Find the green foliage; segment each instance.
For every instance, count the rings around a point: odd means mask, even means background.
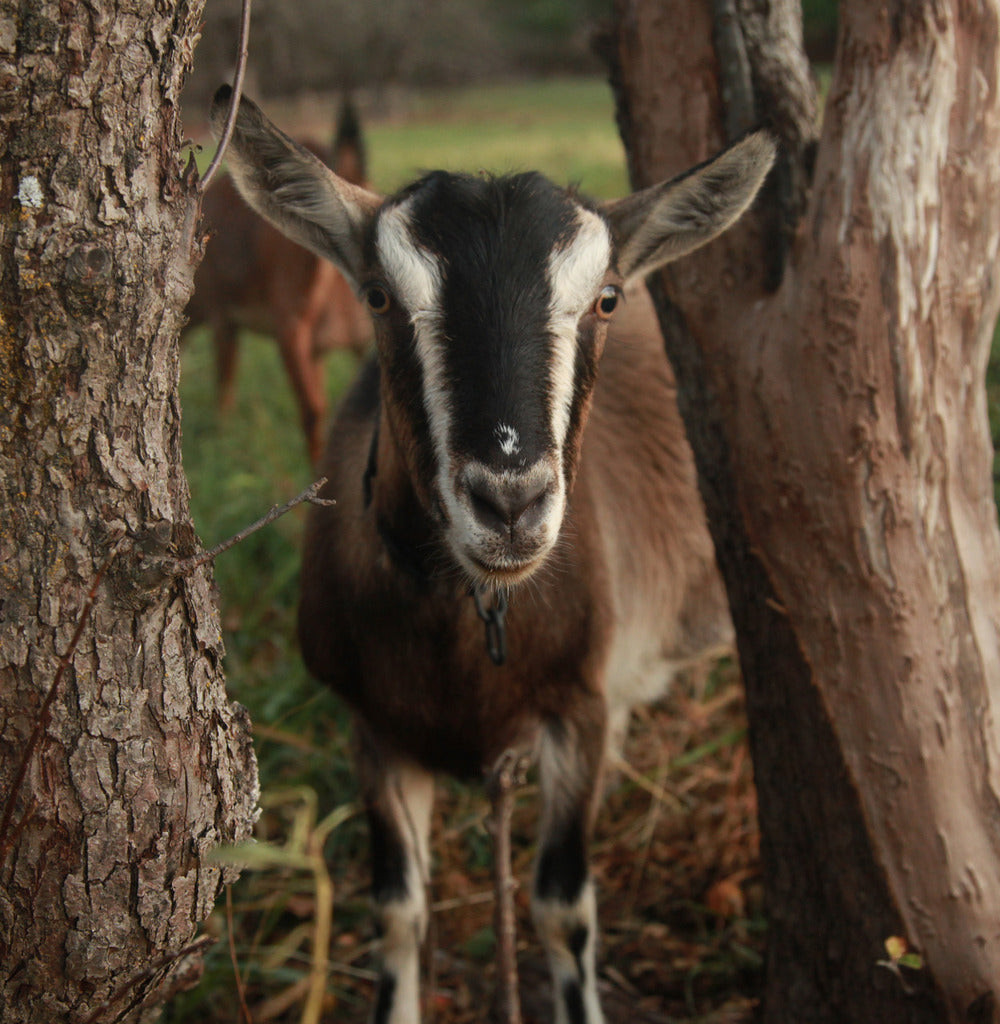
[[[265,727],[256,740],[264,785],[288,785],[313,778],[330,806],[341,799],[348,772],[330,772],[330,750],[344,747],[346,731],[342,712],[332,696],[309,679],[296,652],[295,637],[298,555],[304,510],[300,507],[218,557],[214,571],[220,592],[229,688],[234,698],[247,706],[256,725]],[[183,355],[182,397],[185,469],[191,487],[193,516],[203,543],[208,547],[231,535],[300,491],[312,478],[291,390],[272,340],[245,333],[235,408],[223,416],[216,406],[212,347],[207,331],[195,331],[187,341]],[[353,360],[345,356],[327,361],[330,390],[341,390],[353,372]]]
[[[802,0],[803,22],[807,26],[812,25],[835,26],[837,21],[838,5],[837,0]]]
[[[803,20],[803,34],[807,52],[813,60],[831,61],[833,55],[838,23],[838,0],[802,0]]]
[[[1000,451],[1000,324],[994,334],[992,349],[986,372],[986,385],[989,414],[994,453]],[[995,453],[993,471],[994,493],[995,500],[1000,504],[1000,458]]]
[[[500,36],[513,63],[529,62],[536,70],[580,60],[581,52],[587,52],[587,37],[596,21],[609,13],[609,5],[601,0],[518,0],[518,2],[494,5],[493,10]]]

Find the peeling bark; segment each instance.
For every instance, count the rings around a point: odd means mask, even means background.
[[[4,804],[94,577],[115,545],[81,641],[65,672],[14,804],[0,869],[0,1016],[5,1022],[82,1021],[128,978],[187,943],[210,911],[221,882],[220,869],[204,858],[212,846],[247,836],[256,808],[256,769],[245,712],[225,699],[220,628],[209,570],[168,582],[158,567],[163,558],[188,555],[196,548],[186,481],[181,470],[177,335],[192,282],[198,202],[182,175],[177,93],[190,63],[203,4],[134,0],[46,1],[0,7],[0,532],[0,807]],[[117,1009],[158,999],[190,964],[178,964],[149,975]]]
[[[673,268],[658,284],[658,308],[676,368],[722,569],[727,580],[747,687],[771,923],[766,1021],[925,1021],[990,1019],[1000,991],[1000,848],[997,707],[1000,691],[1000,543],[992,494],[984,373],[1000,299],[995,272],[1000,231],[998,5],[947,0],[916,4],[843,3],[835,77],[813,166],[814,139],[795,3],[742,1],[736,5],[754,73],[756,111],[788,142],[790,176],[742,228]],[[621,122],[636,186],[658,179],[720,146],[725,122],[709,5],[691,2],[681,17],[647,0],[618,0],[612,53]],[[886,937],[899,934],[924,956],[910,996],[892,974],[877,967]],[[767,265],[789,210],[795,228],[779,285]]]

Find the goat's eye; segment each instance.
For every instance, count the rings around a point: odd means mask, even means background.
[[[368,306],[372,313],[379,315],[385,314],[389,309],[391,305],[391,300],[388,292],[384,287],[377,285],[371,285],[365,291],[364,296]]]
[[[599,318],[606,320],[610,318],[614,312],[617,306],[619,298],[619,290],[612,285],[607,285],[602,290],[594,306],[594,311]]]

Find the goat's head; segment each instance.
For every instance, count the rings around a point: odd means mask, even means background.
[[[752,135],[686,176],[598,207],[532,173],[491,179],[433,172],[387,200],[343,180],[268,122],[256,106],[243,99],[229,152],[230,171],[247,202],[289,236],[335,263],[360,290],[374,316],[386,414],[417,496],[441,529],[454,559],[474,583],[504,586],[523,580],[541,565],[557,540],[580,452],[580,441],[607,329],[625,280],[645,274],[705,243],[727,228],[750,205],[774,158],[774,142],[764,133]],[[213,122],[220,127],[231,96],[224,86],[213,103]]]

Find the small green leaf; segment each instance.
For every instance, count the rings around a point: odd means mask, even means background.
[[[923,964],[922,958],[918,953],[908,952],[899,958],[899,964],[904,967],[914,970],[923,970]]]

